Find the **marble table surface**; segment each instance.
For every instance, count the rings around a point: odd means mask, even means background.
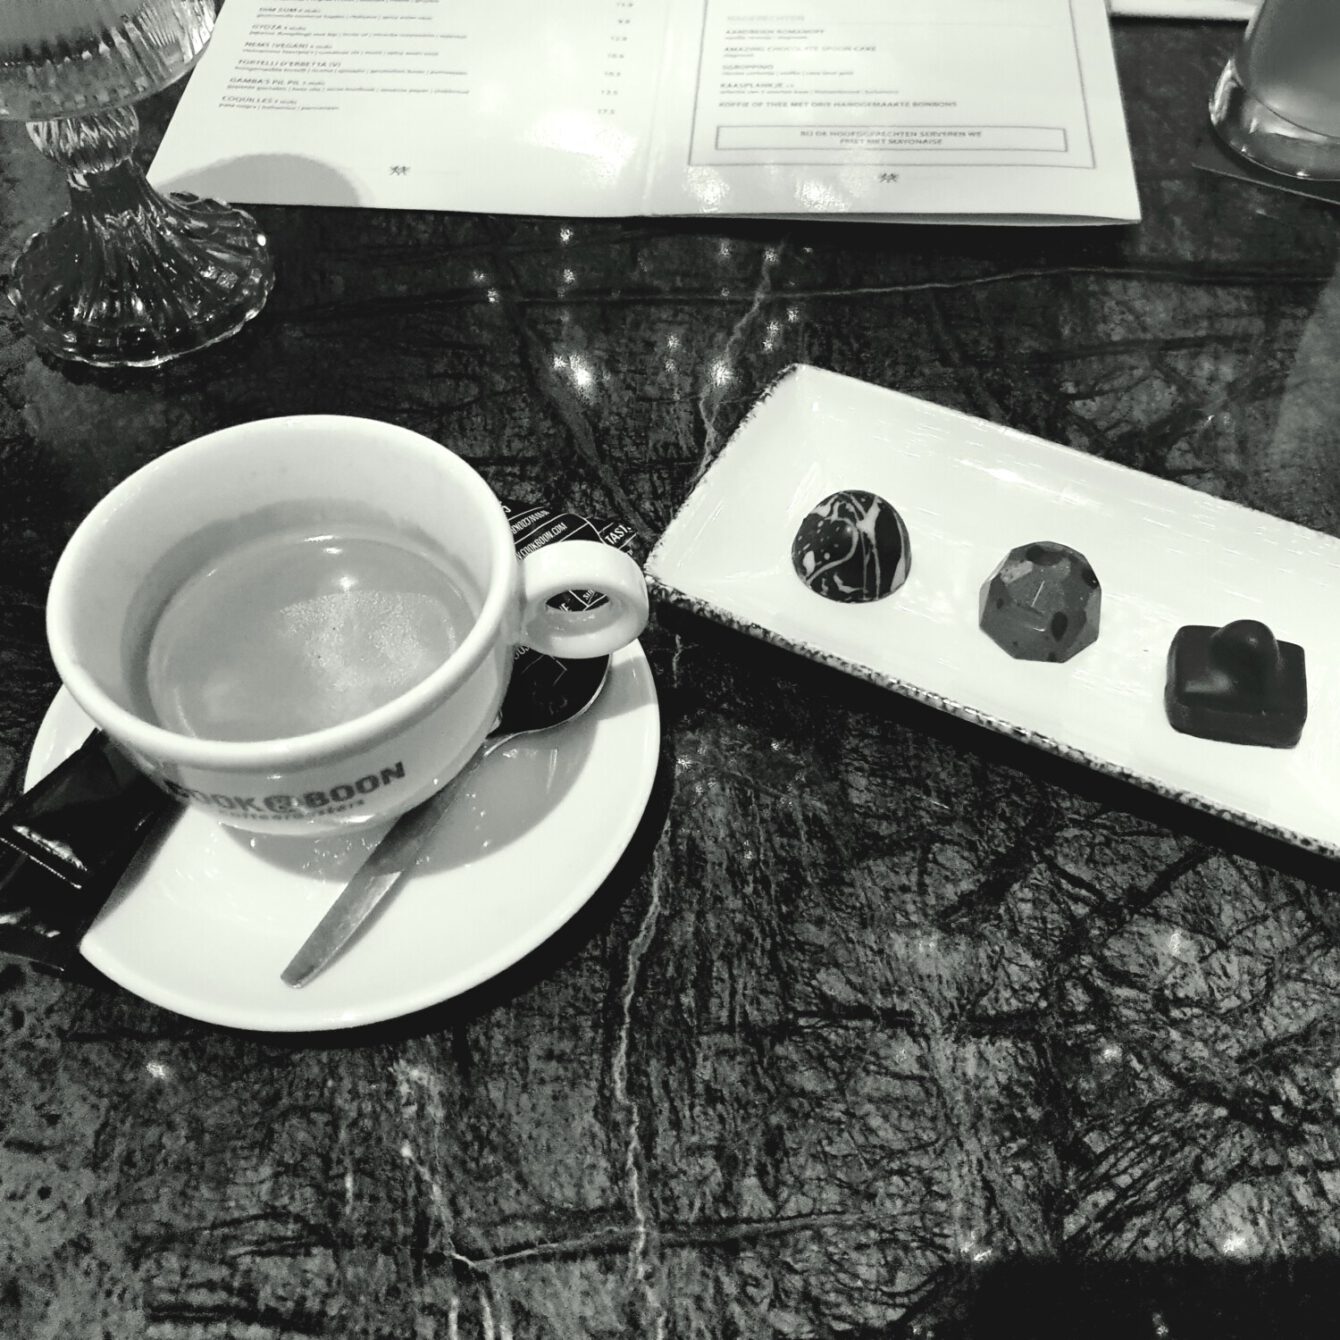
[[[534,957],[463,999],[361,1033],[282,1037],[232,1032],[176,1017],[105,982],[54,979],[16,961],[0,964],[0,1334],[32,1340],[408,1340],[412,1337],[1332,1336],[1340,1292],[1340,917],[1334,869],[664,608],[645,637],[665,714],[662,775],[632,854],[577,922]],[[1333,207],[1193,171],[1207,92],[1236,34],[1230,25],[1118,23],[1115,38],[1146,222],[1138,227],[1012,229],[640,220],[611,222],[260,208],[280,269],[269,309],[239,338],[158,373],[97,374],[43,362],[7,316],[0,335],[0,788],[12,793],[56,679],[43,642],[43,592],[62,544],[82,514],[121,477],[179,442],[255,416],[322,410],[391,419],[454,446],[506,494],[630,521],[646,550],[762,388],[785,366],[802,360],[950,405],[1340,536],[1340,232]],[[0,234],[6,255],[60,204],[61,182],[12,127],[0,142]]]

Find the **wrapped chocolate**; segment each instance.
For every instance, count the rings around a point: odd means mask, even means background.
[[[585,540],[602,542],[632,555],[636,536],[632,527],[622,522],[595,522],[570,512],[554,511],[541,505],[525,507],[503,501],[503,507],[511,527],[514,545],[520,558],[550,544],[570,540]],[[604,602],[606,598],[592,591],[567,593],[554,599],[553,603],[559,608],[577,610],[593,608]]]
[[[73,961],[80,941],[155,820],[176,808],[172,800],[135,769],[101,732],[94,732],[74,753],[0,815],[0,954],[27,958],[62,971]]]
[[[539,721],[561,719],[568,714],[568,704],[586,702],[604,676],[608,658],[601,657],[590,660],[560,660],[523,647],[517,649],[513,666],[513,683],[524,685],[524,699],[535,708]],[[555,511],[541,505],[523,507],[503,501],[519,558],[545,546],[569,540],[586,540],[602,542],[632,554],[637,536],[632,527],[622,522],[594,522],[571,512]],[[556,596],[550,603],[567,610],[589,610],[605,603],[606,597],[591,591],[575,591]]]

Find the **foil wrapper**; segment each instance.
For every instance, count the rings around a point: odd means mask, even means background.
[[[0,954],[27,959],[62,972],[70,967],[83,936],[154,823],[177,806],[134,767],[101,731],[95,731],[73,754],[0,814]]]
[[[534,707],[539,722],[568,717],[572,705],[588,702],[606,672],[608,656],[585,660],[559,660],[523,647],[516,652],[511,683],[525,689],[525,701]],[[568,540],[589,540],[605,543],[633,555],[637,535],[630,526],[620,522],[596,522],[570,512],[553,510],[541,505],[524,506],[503,502],[519,558],[542,547]],[[606,602],[604,597],[593,591],[573,591],[555,597],[550,603],[559,608],[576,611],[594,608]]]

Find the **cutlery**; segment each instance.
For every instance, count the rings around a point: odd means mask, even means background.
[[[518,665],[504,699],[497,723],[475,755],[460,773],[426,801],[398,818],[356,873],[280,975],[285,984],[297,988],[306,985],[334,959],[371,914],[394,889],[413,876],[415,862],[449,807],[462,780],[487,756],[509,742],[577,719],[596,701],[608,673],[609,656],[562,663],[533,655],[530,664]],[[563,669],[558,677],[552,672],[556,664]]]

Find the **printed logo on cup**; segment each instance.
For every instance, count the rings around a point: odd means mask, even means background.
[[[314,789],[299,794],[277,793],[262,796],[208,792],[165,779],[159,779],[163,788],[175,798],[231,815],[244,815],[253,819],[307,819],[316,814],[335,813],[365,804],[365,797],[405,779],[404,761],[399,762],[325,789]]]

